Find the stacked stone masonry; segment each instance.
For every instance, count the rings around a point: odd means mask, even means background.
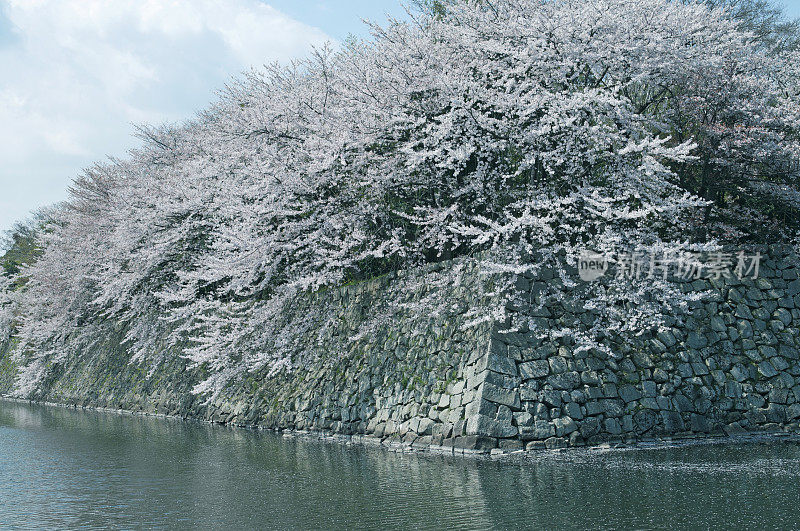
[[[555,448],[615,441],[631,441],[669,436],[735,435],[753,431],[797,431],[800,424],[800,284],[797,256],[786,248],[766,249],[758,278],[725,277],[682,282],[683,291],[711,291],[706,299],[696,304],[682,326],[645,334],[635,340],[613,342],[612,354],[578,352],[566,343],[536,341],[531,334],[493,332],[479,394],[481,399],[468,407],[467,433],[491,437],[504,448]],[[571,310],[566,304],[547,308],[546,326],[553,326],[562,314]],[[518,279],[518,288],[535,292],[536,279]]]
[[[634,340],[612,340],[611,354],[574,349],[568,341],[542,341],[532,332],[504,333],[505,323],[490,323],[464,328],[469,308],[478,304],[493,304],[491,278],[481,274],[476,264],[459,260],[306,297],[295,310],[299,316],[320,305],[339,316],[336,323],[300,342],[298,349],[315,353],[314,361],[287,374],[270,377],[264,371],[236,382],[211,404],[190,391],[201,378],[202,369],[190,369],[177,352],[154,373],[130,364],[119,342],[125,331],[110,325],[106,340],[65,365],[32,398],[39,401],[173,415],[222,423],[278,429],[364,435],[392,443],[457,451],[475,451],[553,448],[666,437],[728,435],[759,431],[797,431],[800,427],[800,273],[797,255],[785,248],[766,250],[758,279],[725,278],[682,282],[684,291],[711,291],[711,296],[697,303],[683,325],[644,334]],[[353,335],[386,300],[414,303],[433,288],[457,309],[435,317],[407,311],[359,338]],[[458,264],[467,264],[459,284],[426,288],[422,278]],[[542,326],[553,327],[582,305],[569,303],[549,306],[539,314]],[[14,365],[10,360],[11,343],[0,350],[0,393],[10,394]],[[523,293],[536,293],[539,279],[519,277],[514,284]],[[525,306],[509,311],[526,312]]]

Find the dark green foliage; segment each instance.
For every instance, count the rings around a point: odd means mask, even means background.
[[[18,222],[6,234],[0,246],[5,252],[0,259],[0,265],[3,269],[3,273],[10,276],[19,274],[24,267],[35,262],[41,251],[39,244],[39,236],[42,229],[44,220],[42,215],[37,215],[33,218],[23,222]]]

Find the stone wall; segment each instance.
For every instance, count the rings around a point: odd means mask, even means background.
[[[576,351],[568,341],[540,341],[530,332],[503,333],[504,324],[487,322],[472,328],[463,327],[469,309],[498,303],[491,278],[482,275],[474,261],[459,260],[304,297],[293,310],[299,316],[321,307],[337,317],[299,343],[298,350],[314,353],[313,361],[279,377],[257,372],[233,383],[211,404],[190,392],[202,376],[202,369],[190,369],[178,351],[165,353],[171,361],[150,375],[146,367],[128,364],[129,355],[119,345],[125,331],[111,323],[100,344],[67,360],[32,398],[56,403],[165,414],[239,425],[366,435],[392,443],[459,451],[487,451],[491,449],[552,448],[665,437],[723,435],[763,430],[796,431],[800,426],[800,286],[797,256],[785,250],[771,250],[758,279],[683,282],[685,291],[712,290],[713,296],[697,304],[683,326],[643,335],[635,340],[614,340],[611,354]],[[393,318],[357,335],[381,307],[416,302],[433,293],[450,306],[439,315],[396,309]],[[543,326],[554,326],[568,313],[581,312],[579,301],[550,305],[541,315]],[[7,345],[0,349],[0,394],[10,394],[14,368]],[[462,267],[461,282],[445,285],[433,283],[438,269]],[[519,277],[514,284],[534,304],[538,279]]]
[[[282,429],[325,431],[343,434],[365,434],[415,444],[447,443],[464,448],[484,444],[481,437],[465,435],[466,409],[477,397],[476,372],[490,344],[491,323],[465,328],[468,312],[478,306],[492,304],[492,296],[483,294],[492,284],[469,259],[389,275],[367,282],[304,296],[286,317],[287,327],[300,317],[322,309],[327,317],[318,330],[300,338],[299,351],[315,353],[310,363],[297,366],[292,372],[270,377],[265,369],[234,382],[217,398],[210,403],[190,391],[204,376],[202,368],[192,370],[177,348],[163,354],[168,361],[152,373],[146,365],[129,364],[130,356],[120,344],[126,331],[112,322],[104,323],[105,331],[94,346],[66,360],[30,399],[43,402],[177,416],[238,425]],[[9,344],[0,348],[0,395],[13,395],[14,370]],[[431,295],[451,305],[439,314],[403,309]],[[462,282],[441,285],[436,283],[438,270],[463,266]],[[379,311],[390,312],[390,319],[373,318]]]
[[[759,278],[682,281],[683,292],[711,290],[711,296],[695,304],[684,325],[655,333],[645,333],[634,341],[619,339],[612,342],[612,353],[578,352],[567,342],[539,342],[530,333],[501,334],[495,328],[491,337],[488,368],[479,392],[481,399],[468,407],[467,433],[497,437],[500,447],[519,448],[559,447],[671,436],[733,435],[750,431],[797,431],[800,426],[800,271],[797,256],[788,249],[765,249]],[[566,313],[575,311],[574,300],[545,308],[544,326],[552,326]],[[523,292],[536,293],[536,279],[519,279],[517,285]]]

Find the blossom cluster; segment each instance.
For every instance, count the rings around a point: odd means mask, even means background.
[[[297,337],[325,327],[325,311],[288,323],[282,316],[298,297],[402,268],[482,253],[485,271],[502,276],[532,275],[549,263],[564,282],[540,297],[564,302],[569,296],[571,279],[557,257],[573,256],[590,243],[601,251],[640,243],[665,253],[682,249],[689,225],[709,208],[714,175],[746,176],[798,158],[800,151],[800,57],[796,51],[770,48],[726,8],[688,0],[492,0],[442,3],[443,9],[415,12],[410,21],[373,27],[373,41],[350,40],[340,49],[319,49],[309,58],[287,66],[271,65],[231,82],[212,105],[188,123],[139,128],[142,145],[125,157],[88,168],[73,184],[71,198],[54,212],[40,236],[41,257],[22,273],[25,286],[13,303],[23,375],[18,388],[28,390],[71,357],[80,355],[105,334],[103,326],[116,322],[133,362],[156,367],[179,354],[209,375],[194,391],[214,396],[230,381],[258,370],[289,370],[314,352],[294,353]],[[636,333],[687,307],[690,295],[659,279],[619,279],[585,287],[597,321],[590,325],[564,321],[542,332],[574,337],[582,348],[591,348],[607,329]],[[503,305],[474,316],[502,320]],[[441,301],[427,299],[411,311],[428,312]],[[375,322],[390,322],[392,309],[373,312]],[[538,320],[511,325],[536,328]]]

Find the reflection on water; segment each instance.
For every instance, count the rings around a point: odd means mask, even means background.
[[[790,443],[595,452],[582,451],[498,461],[426,455],[393,454],[378,448],[362,448],[177,421],[0,402],[0,526],[85,527],[127,527],[344,528],[361,527],[446,528],[590,527],[595,528],[745,527],[797,527],[800,523],[800,448]]]

